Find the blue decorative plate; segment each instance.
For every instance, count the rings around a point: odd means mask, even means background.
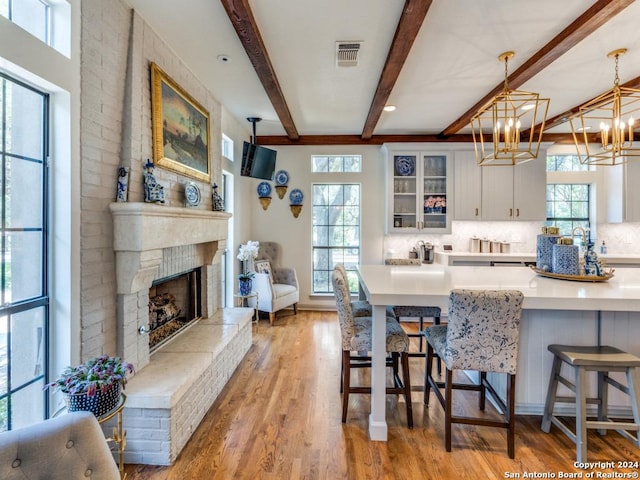
[[[395,165],[396,171],[399,175],[404,176],[410,176],[414,175],[415,169],[415,165],[416,161],[414,156],[395,156]]]
[[[260,182],[257,188],[257,192],[259,197],[269,197],[271,193],[272,188],[269,182],[263,181],[264,182]]]
[[[289,198],[292,205],[301,205],[303,201],[304,196],[302,191],[299,189],[293,189],[290,193]]]
[[[287,171],[283,170],[280,170],[276,172],[275,177],[275,181],[276,185],[281,186],[283,186],[287,184],[289,180],[289,175]]]

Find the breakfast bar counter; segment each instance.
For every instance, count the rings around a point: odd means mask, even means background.
[[[583,345],[608,344],[640,356],[640,268],[616,269],[614,277],[606,282],[584,282],[560,280],[542,277],[527,267],[451,267],[439,264],[417,266],[362,265],[358,270],[361,286],[368,300],[374,307],[373,350],[374,364],[372,376],[372,408],[369,426],[370,437],[374,440],[386,440],[387,432],[384,410],[385,353],[384,332],[385,309],[387,305],[432,305],[441,307],[445,315],[447,311],[449,291],[456,288],[479,289],[517,289],[524,294],[516,393],[516,414],[542,414],[552,359],[546,347],[552,343]],[[627,396],[612,390],[610,396],[611,414],[628,415],[630,409]],[[495,374],[493,381],[501,392],[504,379]],[[624,377],[617,379],[624,383]]]

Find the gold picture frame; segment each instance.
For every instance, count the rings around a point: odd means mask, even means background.
[[[209,183],[211,178],[210,145],[210,119],[209,112],[169,76],[152,61],[151,66],[152,128],[154,165]]]

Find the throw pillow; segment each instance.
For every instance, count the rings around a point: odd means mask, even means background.
[[[268,274],[271,283],[275,282],[274,281],[273,275],[271,267],[269,260],[257,260],[259,261],[255,261],[254,266],[256,272],[259,273],[263,273]]]

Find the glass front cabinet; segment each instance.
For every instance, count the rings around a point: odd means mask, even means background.
[[[405,151],[389,149],[387,168],[387,214],[386,229],[388,233],[410,233],[415,232],[450,233],[452,214],[450,206],[453,202],[451,160],[451,152]]]

